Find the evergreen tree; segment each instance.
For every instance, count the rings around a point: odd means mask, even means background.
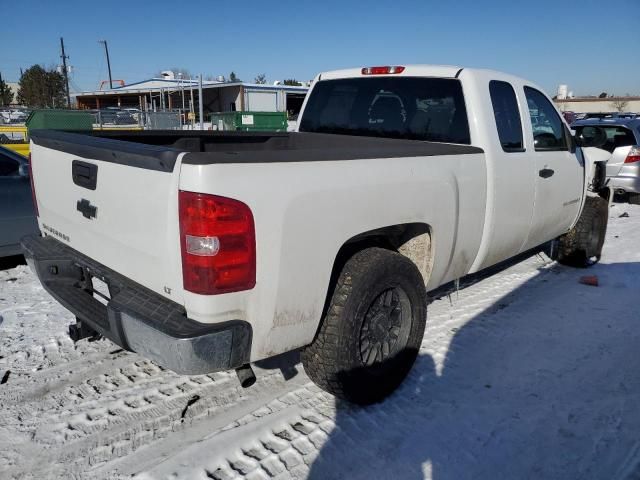
[[[66,104],[66,99],[64,77],[54,69],[46,69],[39,65],[33,65],[24,72],[19,81],[18,100],[21,104],[34,108],[63,108]]]
[[[11,104],[13,100],[13,93],[6,82],[5,82],[0,75],[0,106],[5,106]]]

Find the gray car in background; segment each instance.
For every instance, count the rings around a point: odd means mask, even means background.
[[[34,209],[29,176],[28,159],[4,147],[0,147],[0,257],[22,254],[20,240],[23,236],[38,233],[38,226]]]
[[[582,120],[573,123],[571,128],[575,130],[577,136],[590,136],[589,127],[597,126],[605,130],[607,137],[607,142],[601,147],[612,154],[607,163],[606,170],[610,185],[618,196],[623,196],[631,203],[640,205],[640,118],[627,118],[598,118]]]

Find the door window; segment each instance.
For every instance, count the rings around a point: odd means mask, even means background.
[[[523,137],[521,120],[515,92],[512,86],[508,82],[494,80],[489,83],[489,89],[497,128],[500,142],[505,152],[521,152],[526,150],[523,147]]]
[[[524,90],[528,105],[532,126],[535,151],[563,151],[569,149],[564,125],[559,115],[551,103],[544,94],[530,87],[524,87]]]

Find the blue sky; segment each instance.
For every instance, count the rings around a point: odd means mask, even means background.
[[[559,83],[566,83],[575,94],[640,94],[640,69],[638,29],[640,22],[640,0],[619,0],[614,3],[597,0],[564,1],[552,0],[451,0],[341,1],[327,0],[308,2],[301,0],[227,2],[205,1],[152,1],[0,0],[3,12],[20,21],[3,21],[0,48],[0,71],[5,79],[17,81],[20,69],[36,63],[47,66],[59,64],[59,37],[63,35],[73,68],[72,87],[87,90],[97,88],[99,81],[108,77],[100,39],[108,40],[114,78],[132,82],[148,78],[161,70],[173,67],[187,68],[192,74],[228,75],[232,69],[241,79],[251,81],[259,73],[265,73],[269,81],[286,78],[310,79],[320,71],[346,67],[385,64],[428,63],[494,68],[528,78],[554,94]]]

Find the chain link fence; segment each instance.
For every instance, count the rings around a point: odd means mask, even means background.
[[[96,129],[111,129],[116,128],[131,129],[131,128],[148,130],[169,129],[182,129],[182,116],[180,112],[172,111],[162,111],[158,112],[148,111],[141,111],[137,109],[107,109],[105,110],[91,110],[89,111],[93,117],[93,127]]]
[[[180,112],[140,112],[140,121],[143,128],[152,130],[165,129],[182,129],[182,118]]]
[[[179,111],[142,111],[135,109],[74,110],[62,110],[48,109],[46,110],[36,110],[24,121],[0,122],[0,147],[11,149],[25,156],[29,154],[29,146],[28,139],[30,130],[47,129],[80,132],[88,132],[93,130],[179,130],[186,128],[187,116]]]

